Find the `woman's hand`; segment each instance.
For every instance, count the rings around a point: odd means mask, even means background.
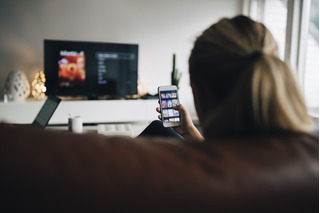
[[[182,104],[172,108],[179,111],[181,116],[181,125],[177,127],[173,127],[174,130],[183,137],[186,138],[188,137],[191,138],[198,140],[204,140],[203,136],[201,134],[198,130],[194,125],[192,121],[191,117],[189,113],[186,109]],[[160,107],[158,107],[157,106],[156,111],[160,113]],[[157,116],[161,121],[161,114]]]

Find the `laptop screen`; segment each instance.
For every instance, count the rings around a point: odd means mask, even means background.
[[[61,100],[61,99],[55,96],[48,96],[48,97],[44,104],[40,110],[32,124],[33,126],[45,128],[48,124],[49,121],[59,104]]]

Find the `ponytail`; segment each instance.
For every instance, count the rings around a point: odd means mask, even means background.
[[[303,132],[310,132],[312,129],[311,120],[307,114],[307,110],[301,93],[299,89],[297,81],[292,71],[285,62],[284,62],[277,57],[264,54],[262,54],[254,63],[252,75],[252,106],[255,125],[262,129],[277,130],[283,130]]]

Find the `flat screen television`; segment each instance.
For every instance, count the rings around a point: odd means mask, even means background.
[[[47,95],[66,96],[85,96],[91,99],[98,98],[102,96],[119,97],[128,96],[137,94],[138,66],[138,44],[132,44],[111,43],[99,42],[73,41],[49,40],[44,40],[44,70],[46,78]]]

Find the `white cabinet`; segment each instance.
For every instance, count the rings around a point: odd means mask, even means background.
[[[158,105],[158,99],[153,99],[151,100],[71,100],[61,101],[58,107],[49,122],[49,124],[67,124],[69,114],[72,116],[81,115],[83,119],[83,123],[105,123],[128,122],[136,122],[156,120],[158,115],[155,109]],[[0,122],[23,123],[32,123],[43,104],[44,100],[39,101],[11,102],[5,103],[0,101]]]

